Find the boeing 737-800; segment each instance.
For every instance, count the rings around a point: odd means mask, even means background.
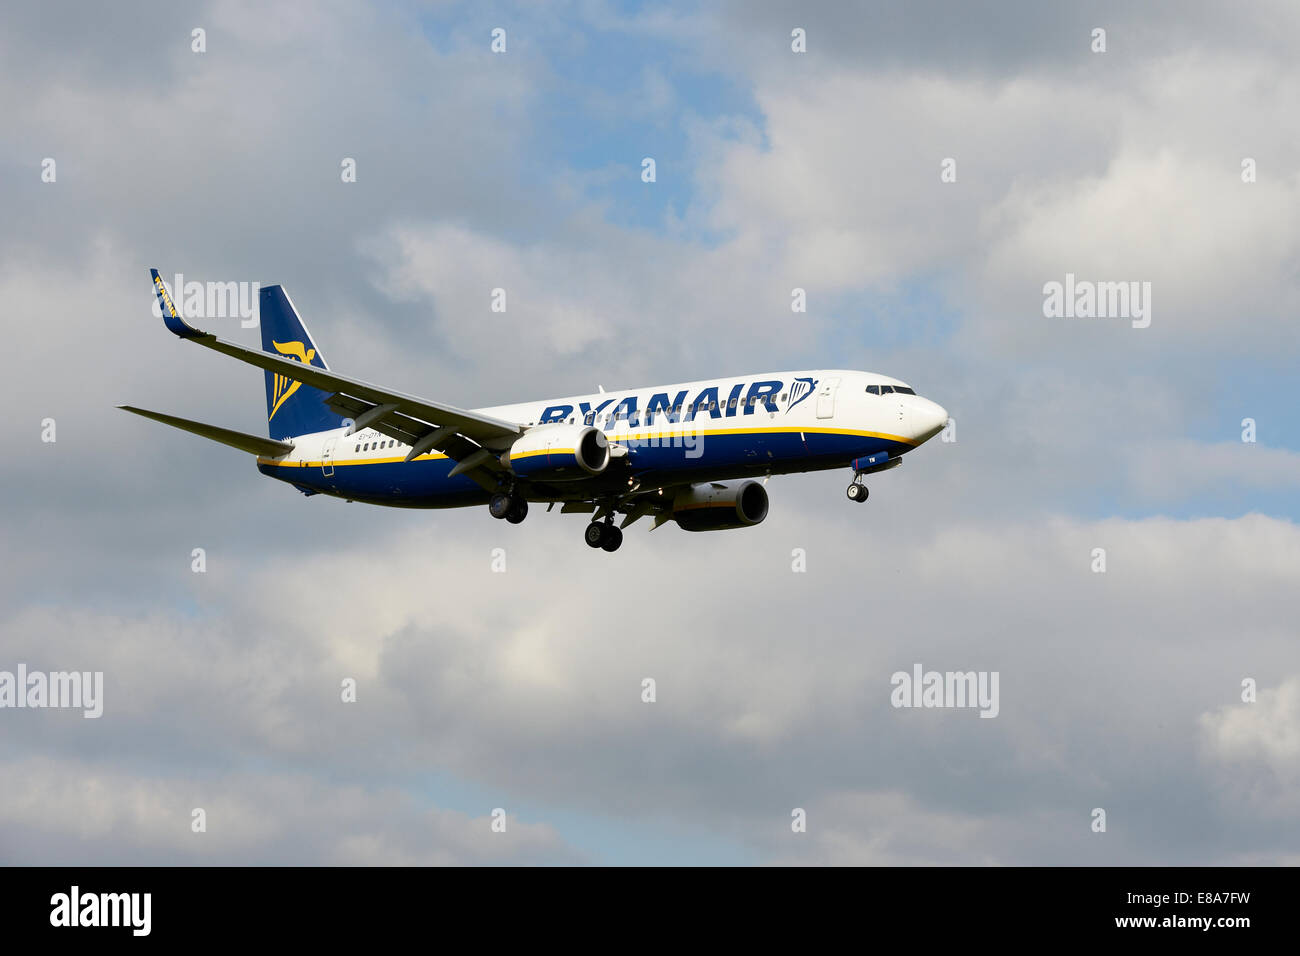
[[[617,551],[625,527],[645,516],[657,527],[670,520],[689,532],[740,528],[761,523],[768,513],[767,476],[847,467],[852,472],[847,498],[860,503],[868,498],[863,476],[900,465],[902,456],[940,432],[948,420],[946,411],[897,379],[862,371],[819,370],[767,373],[467,410],[369,384],[331,371],[284,290],[278,285],[259,290],[262,350],[246,348],[190,326],[178,312],[157,270],[150,270],[166,327],[177,336],[264,369],[269,436],[265,438],[124,405],[123,409],[256,455],[258,470],[309,495],[322,494],[370,504],[422,508],[486,505],[492,516],[515,524],[525,519],[531,501],[591,516],[584,537],[590,547]]]

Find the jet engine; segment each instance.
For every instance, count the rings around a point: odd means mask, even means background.
[[[686,531],[707,531],[747,527],[761,523],[768,514],[768,497],[765,487],[756,480],[745,480],[738,482],[696,484],[680,490],[674,498],[671,516]]]
[[[603,432],[595,427],[580,425],[537,425],[516,440],[501,461],[520,477],[549,481],[576,480],[599,474],[607,467],[611,457],[609,443]]]

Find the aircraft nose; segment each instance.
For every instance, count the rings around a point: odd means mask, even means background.
[[[920,442],[925,441],[942,431],[948,420],[948,413],[944,407],[928,399],[917,397],[911,407],[910,414],[910,422],[915,439]]]

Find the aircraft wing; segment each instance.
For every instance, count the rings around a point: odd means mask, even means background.
[[[156,269],[151,271],[167,328],[177,336],[239,360],[328,393],[326,404],[333,410],[355,421],[350,433],[371,427],[412,447],[407,459],[436,450],[449,456],[472,478],[478,469],[499,470],[501,466],[495,453],[508,447],[525,429],[519,424],[388,389],[270,353],[229,342],[189,325],[177,312]]]

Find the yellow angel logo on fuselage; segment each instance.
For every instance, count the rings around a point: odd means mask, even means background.
[[[272,419],[286,400],[300,387],[301,382],[273,372],[273,405],[268,421]],[[281,354],[297,360],[306,365],[310,364],[316,353],[315,348],[306,348],[302,341],[282,343],[272,341],[272,345]]]

